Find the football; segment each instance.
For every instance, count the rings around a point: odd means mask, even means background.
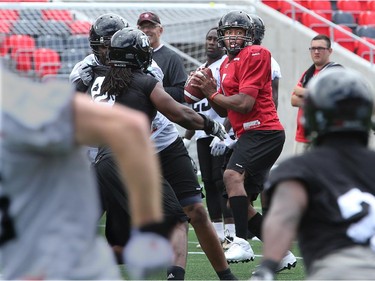
[[[199,68],[189,77],[185,84],[184,89],[184,98],[186,103],[191,104],[199,101],[205,98],[204,94],[202,93],[200,89],[191,85],[191,77],[195,75],[204,75],[210,78],[213,78],[212,73],[210,68]]]

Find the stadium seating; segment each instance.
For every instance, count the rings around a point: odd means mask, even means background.
[[[355,45],[355,41],[352,37],[337,29],[334,29],[334,40],[342,46],[351,51],[354,52],[356,47]],[[345,25],[338,25],[342,28],[350,33],[352,33],[352,29],[349,27]]]
[[[277,1],[271,0],[263,0],[262,2],[268,6],[276,10],[279,10],[279,1],[275,0]]]
[[[295,14],[295,16],[294,14],[296,20],[301,21],[302,15],[302,11],[299,9],[292,6],[289,2],[285,1],[278,1],[278,8],[280,12],[291,18],[293,18],[293,10]],[[302,5],[302,1],[293,1],[295,2]]]
[[[362,10],[362,8],[359,0],[338,0],[337,3],[337,8],[340,10],[350,12],[352,13],[356,21],[357,23],[359,14]]]
[[[52,20],[59,21],[68,22],[73,21],[73,16],[69,10],[57,10],[47,9],[41,11],[42,13],[42,19],[46,21]]]
[[[59,52],[61,52],[65,49],[66,49],[65,39],[63,37],[54,35],[41,35],[36,38],[36,47],[39,48],[48,48],[53,49]]]
[[[371,11],[375,11],[375,0],[368,0],[367,3],[367,10]]]
[[[0,23],[0,33],[3,34],[9,34],[12,26],[12,22],[8,20],[2,20],[1,18]]]
[[[315,12],[319,12],[324,13],[326,18],[331,21],[332,19],[332,11],[331,2],[328,0],[324,1],[318,0],[309,0],[307,3],[307,7],[311,10]]]
[[[65,22],[61,21],[49,20],[46,21],[45,20],[41,26],[40,25],[40,30],[41,34],[45,35],[49,34],[50,35],[55,35],[59,36],[66,37],[70,35],[70,30],[68,26]]]
[[[357,26],[357,28],[355,30],[355,34],[360,37],[362,37],[375,38],[375,27],[369,26]]]
[[[308,13],[304,13],[302,14],[301,23],[315,31],[320,34],[324,34],[328,36],[330,36],[329,25],[325,23],[319,19]],[[326,15],[324,13],[320,12],[316,12],[316,14],[321,16],[325,18]]]
[[[87,35],[72,35],[68,37],[67,36],[66,43],[67,48],[76,49],[83,49],[90,50],[90,47],[88,37]]]
[[[50,75],[56,75],[58,72],[61,66],[60,56],[59,56],[58,52],[52,49],[46,48],[39,48],[35,50],[34,49],[33,56],[34,70],[37,77],[42,78],[45,76]]]
[[[91,52],[85,49],[67,49],[62,52],[60,56],[61,60],[61,67],[59,70],[58,74],[63,75],[69,76],[70,73],[73,68],[77,62],[81,61],[84,58],[91,53]]]
[[[43,20],[41,10],[35,9],[23,9],[19,11],[19,19],[24,20],[32,20],[39,21]]]
[[[375,26],[375,11],[362,11],[359,15],[358,20],[358,24],[361,25],[370,25]]]
[[[370,48],[361,42],[357,41],[356,42],[356,54],[365,59],[369,61],[371,61],[370,52]],[[364,40],[374,45],[375,45],[375,39],[364,37],[361,38],[364,39]],[[375,62],[375,51],[373,51],[372,56],[372,61]]]
[[[17,10],[5,9],[0,9],[0,19],[3,20],[7,20],[14,21],[19,19],[19,12]]]
[[[25,49],[29,50],[35,48],[35,39],[32,37],[28,35],[24,34],[23,35],[19,34],[14,34],[7,37],[6,37],[2,43],[2,50],[1,55],[3,56],[9,54],[13,58],[15,57],[17,52],[21,49]]]
[[[91,27],[91,23],[89,21],[83,20],[78,20],[68,23],[68,24],[70,31],[71,34],[73,35],[84,34],[88,35],[89,31]]]
[[[23,35],[21,34],[26,34],[35,38],[44,33],[41,30],[41,26],[44,22],[33,20],[19,20],[14,22],[12,27],[11,30],[11,34],[18,34]]]
[[[354,17],[352,13],[338,10],[336,11],[334,11],[332,15],[332,21],[336,24],[345,25],[349,27],[354,31],[354,30],[357,26],[357,24]]]

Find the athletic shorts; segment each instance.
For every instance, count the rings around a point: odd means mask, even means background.
[[[306,280],[374,280],[375,276],[375,252],[368,246],[357,245],[359,246],[354,246],[336,250],[329,254],[313,262],[310,266],[307,272]]]
[[[108,242],[112,245],[124,245],[129,239],[131,224],[127,193],[124,191],[122,182],[117,171],[117,167],[111,154],[101,154],[97,156],[94,166],[98,181],[104,211],[106,211],[106,228],[105,232]],[[164,215],[165,220],[172,222],[182,222],[189,221],[189,219],[184,212],[171,187],[165,179],[162,179],[162,189],[163,195],[162,199]]]
[[[197,176],[194,171],[190,157],[186,148],[183,143],[182,139],[179,136],[173,143],[159,153],[159,156],[161,163],[163,177],[168,181],[175,193],[180,203],[183,207],[192,204],[202,202],[202,188],[199,183]]]
[[[223,179],[223,173],[222,168],[224,161],[224,155],[219,156],[215,156],[211,155],[211,149],[210,144],[214,137],[204,137],[206,138],[201,138],[197,140],[197,151],[200,169],[203,182],[209,182],[214,183],[219,181]]]
[[[233,152],[228,161],[226,169],[234,170],[240,173],[245,172],[245,189],[248,195],[260,193],[263,189],[264,182],[270,170],[280,155],[285,141],[285,132],[280,130],[270,131],[264,131],[261,130],[257,131],[248,131],[242,134],[233,148]]]

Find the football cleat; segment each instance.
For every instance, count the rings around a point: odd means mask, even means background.
[[[234,238],[230,236],[225,236],[224,240],[221,244],[224,251],[226,251],[230,248],[231,244],[232,243]]]
[[[282,259],[279,265],[279,266],[276,271],[277,273],[287,269],[290,270],[293,266],[293,268],[296,266],[297,262],[296,257],[289,251],[288,251],[286,256]]]
[[[248,241],[244,239],[238,237],[234,237],[232,242],[230,245],[229,249],[224,253],[228,263],[249,262],[253,260],[254,260],[254,253]]]

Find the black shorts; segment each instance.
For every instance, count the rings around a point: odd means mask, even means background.
[[[202,202],[202,189],[198,181],[197,175],[195,174],[190,157],[186,148],[183,143],[182,139],[179,136],[173,143],[159,153],[161,164],[163,177],[168,181],[175,193],[180,203],[183,207],[189,205],[199,202]]]
[[[228,161],[226,169],[234,170],[240,173],[245,172],[245,189],[248,194],[260,193],[263,189],[264,182],[270,170],[280,155],[285,141],[285,132],[280,130],[276,131],[263,131],[249,131],[242,134],[233,148],[233,152]]]
[[[131,225],[130,213],[129,209],[127,193],[123,190],[123,184],[117,170],[116,164],[110,153],[105,154],[99,154],[94,164],[93,164],[96,174],[100,191],[101,198],[104,212],[106,210],[106,225],[105,234],[108,241],[111,245],[124,245],[128,240],[130,235]],[[174,192],[168,182],[162,178],[162,190],[163,194],[162,198],[164,217],[164,219],[170,222],[182,222],[189,221],[176,197]]]
[[[215,156],[211,155],[211,149],[210,144],[214,137],[204,137],[206,138],[201,138],[197,140],[197,149],[198,157],[200,168],[202,179],[203,182],[210,182],[214,183],[223,179],[222,168],[224,161],[224,155],[220,156]]]

